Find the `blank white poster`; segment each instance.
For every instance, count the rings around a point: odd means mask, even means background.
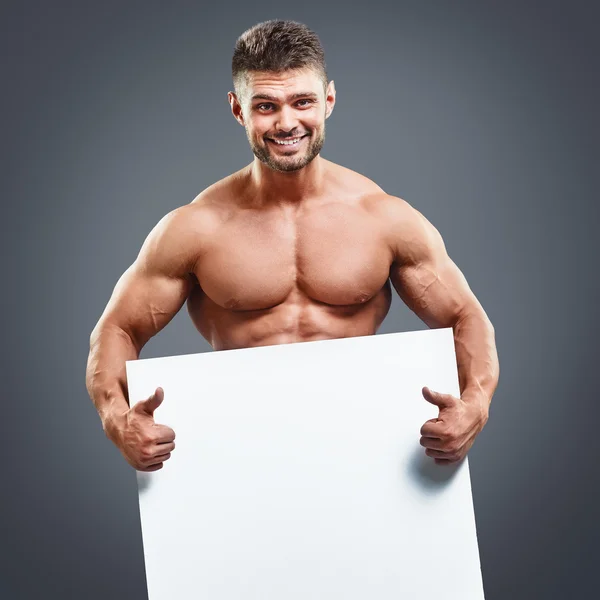
[[[452,331],[448,328],[148,359],[126,362],[131,405],[150,396],[159,385],[165,392],[164,401],[154,414],[156,422],[168,425],[176,431],[176,449],[160,471],[138,474],[139,500],[149,600],[480,600],[484,598],[467,459],[453,466],[436,465],[419,444],[421,425],[438,415],[438,408],[423,399],[421,387],[460,396]]]

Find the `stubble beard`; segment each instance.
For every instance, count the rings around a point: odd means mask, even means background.
[[[246,132],[253,153],[260,161],[273,170],[280,172],[293,172],[302,169],[311,162],[320,152],[324,144],[325,138],[325,124],[322,130],[315,138],[315,133],[308,135],[308,146],[304,153],[297,157],[278,157],[273,155],[267,146],[268,142],[264,139],[264,145],[257,144],[251,137],[247,127]]]

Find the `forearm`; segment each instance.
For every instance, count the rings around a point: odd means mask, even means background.
[[[473,309],[462,316],[453,327],[455,347],[458,367],[459,383],[461,395],[473,393],[477,395],[483,394],[489,404],[498,384],[499,372],[499,364],[495,341],[495,334],[493,326],[483,310]]]
[[[96,328],[90,337],[90,352],[87,366],[86,379],[87,390],[100,416],[104,430],[110,435],[110,430],[116,417],[126,412],[129,408],[126,373],[126,361],[139,358],[139,350],[126,332],[116,326],[104,325]]]

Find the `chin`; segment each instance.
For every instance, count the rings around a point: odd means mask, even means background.
[[[282,173],[288,172],[292,172],[299,171],[307,165],[304,163],[298,164],[283,164],[270,162],[266,164],[273,170]]]
[[[294,156],[292,161],[278,161],[270,160],[270,166],[276,170],[283,172],[291,172],[300,170],[307,166],[313,160],[306,160],[306,157],[299,158]]]

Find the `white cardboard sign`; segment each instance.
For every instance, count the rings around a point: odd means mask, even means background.
[[[176,448],[160,472],[138,473],[139,501],[149,600],[480,600],[484,598],[467,459],[454,466],[436,465],[419,444],[421,425],[438,414],[438,408],[423,400],[422,386],[459,396],[459,390],[452,330],[448,328],[129,361],[126,366],[131,405],[150,396],[159,385],[165,390],[164,402],[155,413],[156,422],[168,425],[176,431]]]

